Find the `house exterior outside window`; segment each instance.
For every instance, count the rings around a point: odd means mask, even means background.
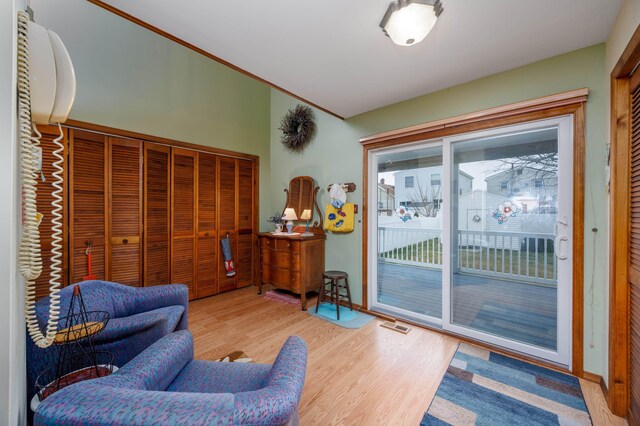
[[[407,188],[413,188],[414,186],[414,176],[406,176],[405,179],[405,183],[404,187]]]

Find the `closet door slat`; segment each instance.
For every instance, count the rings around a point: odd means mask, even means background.
[[[108,267],[105,261],[106,237],[106,228],[108,205],[106,194],[107,168],[107,146],[106,135],[78,130],[72,130],[70,141],[69,194],[70,198],[69,203],[70,243],[69,254],[70,269],[69,278],[70,284],[82,281],[84,276],[88,275],[88,257],[86,253],[88,240],[92,242],[92,273],[98,280],[105,280]]]
[[[217,159],[215,155],[199,152],[198,158],[198,272],[197,298],[210,296],[218,293],[217,279],[218,249],[216,218],[216,206],[217,198],[216,183]]]
[[[237,212],[238,234],[238,257],[237,261],[238,279],[238,287],[245,287],[253,284],[254,258],[256,251],[254,233],[254,199],[255,189],[254,162],[247,160],[238,160],[238,208]]]
[[[171,155],[169,147],[145,142],[144,147],[144,247],[144,286],[150,286],[167,284],[171,282],[170,267],[170,216],[171,206],[170,189],[171,185],[170,178],[170,171]]]
[[[172,282],[184,284],[189,287],[189,300],[196,298],[196,231],[197,157],[197,152],[172,147],[172,164],[171,168],[172,182],[171,188],[172,198],[172,243],[171,268]]]
[[[143,169],[142,165],[143,145],[141,141],[116,138],[109,138],[109,185],[108,192],[109,196],[108,245],[107,259],[110,266],[108,279],[118,283],[136,287],[142,286],[142,215]]]
[[[217,180],[218,196],[218,221],[219,241],[229,235],[232,255],[234,261],[237,265],[238,260],[237,251],[238,243],[237,239],[238,235],[236,218],[238,209],[238,176],[237,159],[219,156],[217,165],[218,169]],[[224,259],[221,253],[218,264],[218,288],[219,292],[229,291],[237,288],[238,275],[231,277],[227,277],[224,265]],[[217,246],[220,247],[220,241]]]

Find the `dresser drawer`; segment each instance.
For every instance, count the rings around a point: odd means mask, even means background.
[[[286,269],[279,268],[272,266],[269,269],[269,280],[274,284],[278,286],[289,288],[291,285],[292,278],[292,274],[290,270]]]
[[[300,253],[301,241],[293,241],[285,239],[280,239],[273,242],[275,244],[274,248],[278,251],[287,251],[295,253]]]
[[[292,255],[290,252],[284,251],[281,252],[271,251],[269,258],[269,264],[275,267],[285,269],[291,269],[291,261]]]

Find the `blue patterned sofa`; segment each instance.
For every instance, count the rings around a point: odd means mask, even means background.
[[[289,337],[272,365],[216,362],[193,360],[193,336],[186,330],[173,333],[155,343],[111,376],[74,384],[55,393],[40,403],[35,414],[35,425],[264,425],[297,424],[299,402],[306,374],[307,351],[305,342],[297,336]]]
[[[188,291],[187,286],[178,284],[139,288],[131,287],[111,282],[101,281],[86,281],[63,288],[60,293],[60,316],[66,316],[73,291],[76,285],[80,286],[83,298],[88,311],[96,310],[107,311],[110,317],[107,327],[94,338],[96,349],[111,352],[114,356],[114,364],[120,367],[124,365],[156,341],[174,331],[187,329]],[[44,349],[38,348],[27,334],[27,384],[28,402],[35,394],[35,380],[42,371],[56,362],[59,346],[54,346]],[[49,297],[39,300],[36,304],[36,313],[42,330],[45,326],[48,318]]]

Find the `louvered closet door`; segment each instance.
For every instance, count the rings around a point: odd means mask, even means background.
[[[184,284],[189,287],[189,300],[193,299],[197,296],[195,286],[196,280],[196,186],[197,152],[182,149],[172,148],[172,227],[171,268],[172,282]]]
[[[144,264],[144,285],[147,286],[167,284],[171,282],[170,267],[170,211],[171,207],[170,190],[170,174],[171,152],[169,147],[145,142],[144,147]]]
[[[44,215],[39,227],[43,268],[42,274],[36,281],[35,291],[36,299],[49,295],[52,248],[52,209],[53,193],[55,189],[53,185],[53,174],[55,170],[53,166],[54,159],[53,152],[58,148],[52,141],[60,136],[58,128],[53,126],[37,126],[42,135],[41,141],[42,155],[42,173],[44,181],[38,175],[37,202],[37,211]],[[60,282],[67,283],[66,275],[68,272],[66,259],[61,257],[62,276]],[[63,154],[65,160],[68,143],[68,129],[63,129],[64,136],[62,142],[66,148]],[[65,161],[63,165],[64,186],[67,182],[66,173],[68,166]],[[66,235],[65,216],[60,220],[61,224],[65,225],[61,236]],[[64,242],[61,243],[60,253],[67,253],[64,249]],[[64,199],[59,205],[64,206]]]
[[[70,243],[69,252],[70,262],[69,282],[74,283],[81,281],[88,273],[87,263],[88,259],[86,254],[87,242],[92,242],[92,273],[100,280],[105,280],[108,267],[105,262],[106,229],[105,225],[108,208],[108,201],[106,196],[107,148],[106,137],[100,134],[77,130],[70,130],[69,202]]]
[[[109,198],[108,243],[107,260],[110,265],[108,279],[114,282],[136,287],[142,285],[142,192],[143,173],[142,166],[143,142],[116,138],[109,138]]]
[[[238,257],[237,262],[238,280],[237,287],[245,287],[253,284],[254,256],[255,249],[254,234],[254,188],[255,184],[254,179],[254,162],[247,160],[238,160],[238,208],[237,212],[238,222]]]
[[[631,166],[630,201],[631,205],[630,224],[630,256],[629,260],[630,312],[630,393],[629,416],[630,421],[640,422],[640,87],[632,94],[631,113],[632,111]]]
[[[218,293],[217,283],[218,247],[216,220],[216,181],[217,159],[215,155],[199,152],[198,157],[198,248],[197,275],[198,279],[197,294],[198,298],[209,296]]]
[[[237,255],[238,237],[236,219],[236,213],[238,209],[238,198],[237,194],[238,182],[236,159],[225,157],[218,157],[218,221],[219,239],[225,238],[227,234],[229,235],[231,249],[234,261],[237,265],[238,259]],[[220,292],[228,291],[237,288],[238,273],[233,277],[227,277],[222,254],[218,263],[218,287]]]

